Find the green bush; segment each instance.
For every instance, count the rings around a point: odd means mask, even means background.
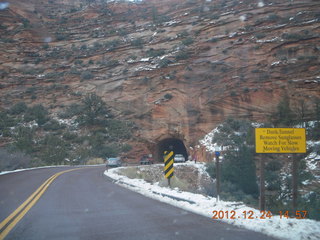
[[[105,42],[104,45],[104,46],[110,50],[111,51],[113,50],[120,45],[121,41],[119,39],[115,39],[115,40]]]
[[[279,21],[281,18],[281,17],[275,14],[270,14],[267,19],[268,21],[275,22]]]
[[[101,144],[95,144],[91,142],[91,150],[90,155],[94,157],[100,157],[106,159],[104,158],[111,157],[116,157],[119,155],[120,151],[120,146],[114,143],[110,143],[106,144],[105,143]]]
[[[160,60],[159,65],[160,68],[167,67],[172,61],[167,58],[164,58]]]
[[[68,145],[65,141],[57,136],[52,135],[48,135],[42,140],[41,145],[41,147],[40,156],[45,163],[52,165],[60,165],[64,163],[64,161],[68,156],[68,148],[67,150]]]
[[[26,127],[19,127],[14,130],[13,140],[14,139],[13,145],[13,149],[19,151],[23,152],[28,154],[33,152],[34,150],[34,144],[33,140],[34,136],[34,130],[30,128]]]
[[[215,179],[216,177],[216,166],[214,162],[210,162],[206,164],[206,170],[208,174],[209,174],[211,178]]]
[[[8,114],[4,112],[0,112],[0,136],[2,136],[7,137],[11,135],[10,131],[10,127],[12,127],[16,124],[15,119],[9,116],[8,115]]]
[[[57,130],[65,128],[65,125],[60,124],[57,120],[51,119],[53,120],[51,120],[45,124],[44,123],[43,129],[47,131],[57,131]]]
[[[69,74],[76,75],[81,75],[81,72],[77,69],[79,68],[73,67],[72,67],[69,72]]]
[[[304,38],[306,36],[296,33],[283,33],[282,36],[283,39],[290,40],[300,40]]]
[[[56,33],[55,36],[57,40],[57,41],[61,41],[68,40],[69,39],[69,35],[65,33]]]
[[[78,137],[78,135],[74,133],[68,132],[68,131],[63,134],[63,139],[67,141],[73,141],[77,139]]]
[[[143,44],[145,43],[143,39],[141,38],[139,38],[131,41],[131,45],[136,47],[143,48]]]
[[[92,71],[87,71],[89,70],[82,72],[80,76],[81,80],[89,80],[93,79],[94,75],[90,72]]]
[[[178,37],[185,38],[189,36],[189,33],[185,30],[182,32],[177,34]]]
[[[108,138],[111,141],[123,139],[123,140],[128,139],[132,136],[131,129],[133,124],[126,121],[122,121],[114,119],[110,119],[106,121],[106,126]]]
[[[259,32],[255,34],[255,36],[257,39],[261,39],[266,37],[266,34],[264,33],[259,33]]]
[[[76,59],[74,62],[75,65],[81,65],[83,62],[84,61],[80,59]]]
[[[194,41],[191,37],[189,37],[185,39],[182,41],[182,44],[187,46],[192,44]]]
[[[28,108],[24,116],[24,120],[27,122],[29,122],[35,120],[39,126],[43,125],[45,123],[49,120],[48,113],[48,112],[44,106],[40,104],[39,104],[32,107]]]
[[[128,152],[132,150],[132,146],[128,144],[124,144],[123,146],[122,144],[120,151],[125,153]]]
[[[72,104],[68,106],[64,112],[59,114],[59,117],[65,119],[72,118],[74,116],[80,115],[83,111],[83,106],[79,104],[73,103]]]
[[[119,65],[119,61],[117,60],[112,60],[108,61],[105,65],[105,66],[110,67],[114,67],[118,65]]]
[[[169,93],[168,93],[164,95],[164,99],[169,100],[170,100],[174,97]]]
[[[320,191],[318,190],[315,191],[311,191],[308,197],[306,198],[300,199],[299,203],[298,204],[299,209],[302,209],[308,212],[307,218],[314,219],[318,221],[320,220],[319,210],[320,208]]]
[[[184,51],[179,51],[181,52],[178,52],[176,56],[175,57],[175,58],[177,61],[182,60],[188,59],[190,55],[189,53]]]
[[[148,50],[147,53],[147,57],[156,57],[161,56],[165,54],[165,50],[161,49],[158,49],[156,50],[152,48],[153,49]]]

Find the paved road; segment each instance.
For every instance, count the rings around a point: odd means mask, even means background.
[[[114,184],[103,175],[104,167],[91,167],[65,173],[55,179],[40,199],[4,239],[22,239],[39,240],[46,239],[81,240],[110,239],[114,240],[123,239],[151,240],[156,239],[166,240],[173,239],[186,240],[190,239],[231,240],[244,239],[248,240],[253,239],[265,240],[270,238],[264,235],[235,227],[221,222],[212,220],[154,200],[118,186]],[[50,168],[28,171],[0,176],[0,221],[2,221],[33,193],[41,184],[53,174],[66,169],[67,168]]]

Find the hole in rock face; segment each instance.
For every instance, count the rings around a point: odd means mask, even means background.
[[[188,159],[188,154],[185,146],[182,140],[175,138],[168,138],[163,140],[159,141],[156,147],[155,157],[155,161],[159,162],[163,162],[163,157],[164,151],[173,151],[175,155],[176,154],[183,154],[186,160]]]

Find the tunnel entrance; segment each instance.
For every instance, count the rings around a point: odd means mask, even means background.
[[[186,160],[188,159],[188,154],[185,146],[182,140],[175,138],[168,138],[159,142],[156,147],[156,159],[154,159],[158,162],[163,162],[163,155],[164,151],[168,150],[172,150],[174,153],[175,154],[183,154]]]

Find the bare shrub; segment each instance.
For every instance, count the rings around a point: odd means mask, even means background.
[[[21,152],[14,152],[12,153],[3,148],[0,148],[0,172],[3,171],[7,171],[14,170],[20,168],[26,168],[31,166],[31,158],[23,153]]]

